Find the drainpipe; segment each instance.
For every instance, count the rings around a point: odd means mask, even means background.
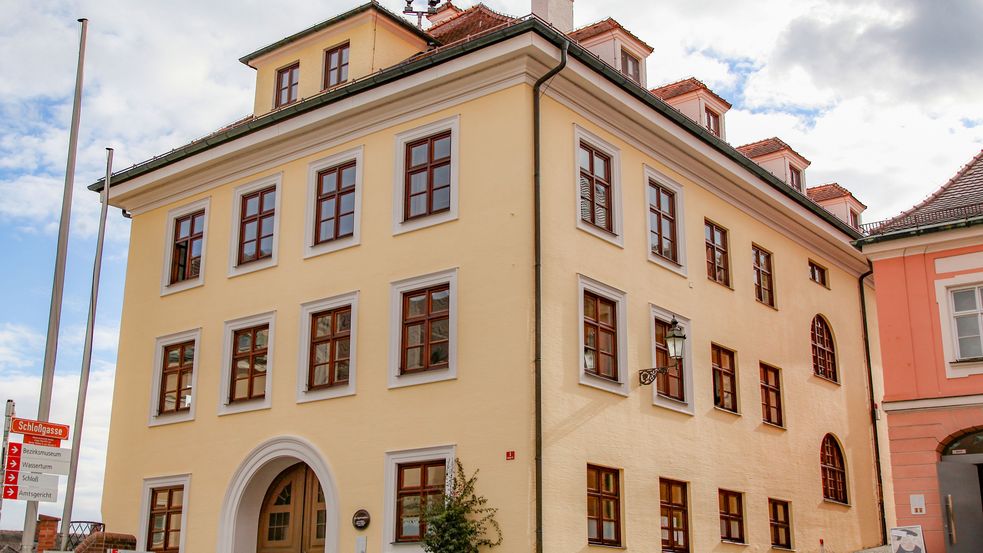
[[[542,273],[541,171],[541,88],[566,66],[569,42],[564,41],[561,48],[561,62],[537,80],[533,88],[534,160],[534,229],[535,281],[535,428],[536,516],[536,553],[543,553],[544,548],[543,531],[543,434],[542,383],[542,295],[543,288]]]
[[[868,324],[864,280],[873,273],[872,263],[868,260],[869,270],[858,278],[861,308],[863,337],[868,383],[871,421],[873,433],[873,440],[875,459],[875,467],[877,482],[877,496],[880,518],[881,544],[888,544],[887,534],[885,500],[883,490],[883,476],[881,460],[879,434],[877,426],[878,414],[878,409],[875,397]]]

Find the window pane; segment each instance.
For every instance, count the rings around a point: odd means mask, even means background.
[[[415,166],[423,164],[428,161],[428,143],[423,143],[412,147],[410,155],[411,159],[411,166]]]
[[[259,196],[254,196],[246,199],[245,211],[244,216],[250,216],[258,214],[259,204]]]
[[[412,174],[410,177],[410,194],[416,194],[427,191],[427,180],[428,174],[424,169],[424,171]]]
[[[417,324],[407,327],[407,345],[416,346],[423,344],[423,338],[424,324]]]
[[[582,147],[581,147],[579,151],[579,157],[578,155],[579,163],[580,167],[586,171],[590,171],[590,159],[591,155],[589,151]]]
[[[351,328],[351,311],[345,311],[338,314],[337,317],[337,325],[339,332],[344,331],[349,331]]]
[[[433,187],[448,186],[450,183],[450,165],[444,165],[433,169]]]
[[[323,194],[336,191],[337,185],[337,171],[332,171],[327,173],[322,174],[321,183],[321,187],[320,194]]]
[[[348,380],[349,376],[349,361],[339,361],[336,363],[335,374],[335,380],[340,382],[344,382]]]
[[[434,154],[433,158],[436,160],[445,158],[450,156],[451,138],[449,137],[445,137],[434,142]]]
[[[975,315],[965,316],[956,317],[957,335],[961,338],[963,337],[980,336],[980,321],[979,316]]]
[[[425,195],[421,195],[410,198],[410,211],[409,216],[415,216],[420,215],[426,213],[427,209],[427,199]]]
[[[356,166],[350,166],[345,168],[341,172],[341,187],[346,188],[355,185]]]
[[[313,373],[313,377],[312,380],[311,385],[316,386],[324,385],[328,384],[328,371],[326,365],[315,366]]]
[[[436,313],[448,311],[449,307],[449,290],[442,290],[431,293],[431,313]]]
[[[959,338],[959,357],[965,359],[972,358],[983,357],[983,346],[980,341],[980,337],[974,337],[970,338]]]
[[[449,358],[448,347],[448,343],[439,343],[431,347],[430,364],[438,364],[447,363]]]
[[[324,200],[320,203],[320,219],[328,219],[333,218],[336,210],[335,207],[336,198],[332,197]]]
[[[444,319],[442,320],[434,321],[431,327],[431,332],[430,341],[441,341],[449,339],[449,320]]]
[[[433,210],[436,211],[447,209],[450,205],[450,188],[448,187],[437,189],[433,191]]]
[[[323,315],[317,317],[315,320],[315,337],[323,337],[331,334],[332,319],[330,315]]]
[[[953,292],[954,307],[956,312],[973,311],[977,310],[976,293],[976,289],[972,289],[970,290],[962,290]]]
[[[445,478],[446,468],[444,465],[437,465],[433,466],[427,467],[427,486],[443,486]]]

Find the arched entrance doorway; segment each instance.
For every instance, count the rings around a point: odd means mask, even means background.
[[[258,521],[257,553],[306,553],[323,552],[326,533],[326,504],[324,494],[316,475],[306,464],[299,462],[282,471],[273,481],[264,498]]]
[[[947,553],[977,553],[983,550],[983,431],[963,433],[944,447],[938,469]]]

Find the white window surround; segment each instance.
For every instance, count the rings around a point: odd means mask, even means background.
[[[239,186],[234,191],[232,209],[232,224],[228,265],[228,276],[233,277],[272,267],[277,265],[280,219],[283,187],[282,182],[282,172],[280,172]],[[275,209],[272,253],[270,257],[238,265],[242,196],[266,188],[275,185]]]
[[[194,420],[195,416],[197,391],[197,381],[200,365],[201,327],[187,331],[163,336],[156,339],[151,391],[148,419],[148,426],[158,426]],[[189,410],[172,413],[159,414],[158,410],[161,391],[163,364],[163,351],[166,346],[182,343],[194,340],[195,350],[193,362],[191,404]]]
[[[398,451],[390,451],[385,453],[385,501],[382,544],[381,550],[385,553],[422,553],[424,548],[418,543],[396,543],[395,538],[396,514],[395,505],[396,501],[397,467],[401,464],[425,462],[444,459],[446,465],[448,478],[452,473],[455,464],[456,452],[456,445],[445,445],[424,448]],[[450,478],[446,490],[450,490]]]
[[[621,184],[621,166],[620,149],[596,135],[574,123],[574,153],[573,157],[574,175],[573,188],[576,226],[580,229],[624,249],[623,222]],[[611,169],[611,180],[612,232],[605,231],[583,220],[581,216],[580,178],[579,153],[581,142],[588,144],[610,157]]]
[[[187,551],[185,546],[190,494],[191,474],[181,474],[172,476],[148,478],[143,480],[141,491],[139,529],[137,540],[137,549],[139,550],[147,546],[148,539],[151,495],[153,489],[182,486],[183,487],[181,521],[181,528],[179,546],[179,551],[183,553]]]
[[[627,341],[628,337],[627,326],[627,293],[582,275],[578,275],[578,327],[577,331],[578,337],[579,380],[581,384],[624,396],[629,396],[628,353]],[[584,314],[583,309],[585,292],[590,292],[614,302],[616,306],[617,342],[617,368],[618,380],[615,381],[588,373],[585,369],[584,342]]]
[[[266,409],[271,407],[275,346],[275,322],[276,310],[262,314],[226,321],[224,327],[222,364],[220,368],[220,380],[218,412],[219,416],[257,410]],[[265,396],[260,399],[245,400],[237,402],[230,402],[230,391],[233,343],[234,332],[241,329],[259,326],[264,324],[269,324],[267,363],[265,383]]]
[[[303,403],[352,395],[356,393],[357,359],[358,301],[359,291],[301,304],[300,339],[299,356],[297,366],[297,403]],[[324,311],[338,308],[350,305],[351,314],[349,377],[347,384],[321,389],[311,390],[307,388],[308,382],[311,342],[311,318],[313,314]]]
[[[692,328],[690,319],[659,307],[650,303],[649,324],[650,328],[651,358],[652,367],[657,366],[657,359],[655,339],[655,319],[668,323],[675,317],[687,338],[684,342],[683,373],[684,401],[680,401],[660,395],[655,382],[652,386],[652,405],[695,416],[694,390],[693,377]]]
[[[361,202],[363,187],[364,168],[363,163],[363,145],[358,147],[320,159],[309,164],[308,171],[308,181],[304,253],[304,259],[355,246],[360,244],[360,226],[362,210]],[[355,178],[354,215],[353,234],[347,237],[339,238],[315,245],[315,213],[317,209],[318,172],[351,161],[355,161]]]
[[[951,292],[954,290],[983,285],[983,272],[979,272],[960,275],[947,279],[935,280],[936,303],[938,304],[945,369],[947,378],[961,378],[979,374],[983,374],[983,361],[958,361],[957,339],[954,324],[954,315]]]
[[[391,283],[391,307],[390,352],[388,388],[397,388],[447,380],[457,379],[458,310],[457,267],[449,270],[401,280]],[[400,374],[402,325],[402,295],[407,292],[438,285],[445,283],[449,285],[449,347],[447,368],[430,370],[417,373]]]
[[[683,186],[676,180],[665,173],[645,164],[644,169],[644,196],[646,200],[644,204],[644,216],[648,246],[648,257],[650,261],[682,276],[687,278],[688,272],[686,253],[685,218],[685,191]],[[675,207],[676,243],[678,264],[658,255],[652,253],[651,234],[652,230],[649,212],[649,184],[651,180],[675,193]]]
[[[456,115],[402,132],[395,136],[395,157],[394,168],[392,226],[393,236],[455,220],[458,218],[460,167],[460,116]],[[451,131],[450,205],[448,211],[404,221],[406,153],[406,147],[408,143],[446,131]]]
[[[207,245],[209,240],[208,229],[210,206],[210,197],[208,197],[173,209],[168,212],[165,238],[164,255],[164,262],[162,270],[160,295],[163,296],[204,285]],[[190,214],[204,209],[203,237],[199,273],[198,278],[185,280],[171,284],[170,280],[173,257],[175,225],[176,219]]]

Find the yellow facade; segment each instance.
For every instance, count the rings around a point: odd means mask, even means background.
[[[184,551],[254,551],[228,535],[229,499],[264,445],[296,437],[329,474],[334,490],[326,552],[356,551],[359,537],[367,538],[368,551],[415,551],[387,540],[387,452],[451,445],[468,470],[480,469],[479,490],[498,511],[506,552],[535,551],[534,252],[532,82],[559,60],[558,50],[527,32],[405,78],[299,122],[284,121],[275,133],[246,135],[230,147],[114,181],[115,203],[134,212],[103,506],[107,528],[144,538],[147,479],[189,475]],[[767,498],[791,501],[796,551],[852,551],[880,540],[857,278],[865,263],[845,234],[776,194],[752,190],[754,176],[715,155],[711,147],[657,129],[674,124],[655,116],[646,123],[623,93],[583,79],[591,70],[574,63],[552,83],[543,106],[543,283],[544,542],[547,553],[602,550],[586,544],[585,466],[590,463],[621,470],[624,550],[659,550],[659,477],[689,482],[691,551],[770,551]],[[390,361],[393,282],[456,268],[457,272],[457,378],[393,388]],[[401,134],[449,118],[457,121],[458,215],[445,223],[406,232],[393,230]],[[270,111],[275,69],[301,59],[301,99],[320,92],[320,81],[303,73],[306,62],[318,68],[325,48],[350,40],[353,78],[384,68],[422,49],[416,38],[371,10],[258,59],[256,115]],[[297,368],[303,358],[303,303],[358,292],[355,395],[299,403]],[[312,162],[361,148],[363,174],[358,244],[326,254],[305,256]],[[624,395],[583,383],[579,349],[581,276],[626,293]],[[275,324],[269,408],[220,415],[226,321],[272,312]],[[693,385],[690,415],[655,405],[651,388],[638,386],[636,371],[652,366],[652,306],[688,318]],[[619,245],[578,228],[575,158],[579,132],[618,149],[620,197],[614,207],[620,222]],[[230,264],[239,186],[280,175],[276,264],[240,275]],[[157,342],[160,337],[200,328],[192,420],[170,424],[150,416]],[[686,277],[648,260],[648,166],[683,186]],[[207,199],[209,211],[202,285],[174,293],[161,292],[173,209]],[[740,415],[714,409],[710,373],[711,342],[737,351]],[[835,434],[846,453],[850,506],[823,501],[818,460],[824,434]],[[841,384],[812,376],[809,327],[817,312],[826,316],[835,333]],[[728,228],[732,282],[727,288],[706,279],[703,218]],[[786,429],[761,422],[758,362],[782,368]],[[744,493],[747,546],[720,543],[717,488]],[[778,309],[755,302],[751,277],[751,243],[773,252]],[[829,290],[808,280],[810,258],[830,268]],[[348,522],[357,509],[368,509],[373,522],[362,532]],[[585,102],[576,95],[585,90],[603,102]]]

